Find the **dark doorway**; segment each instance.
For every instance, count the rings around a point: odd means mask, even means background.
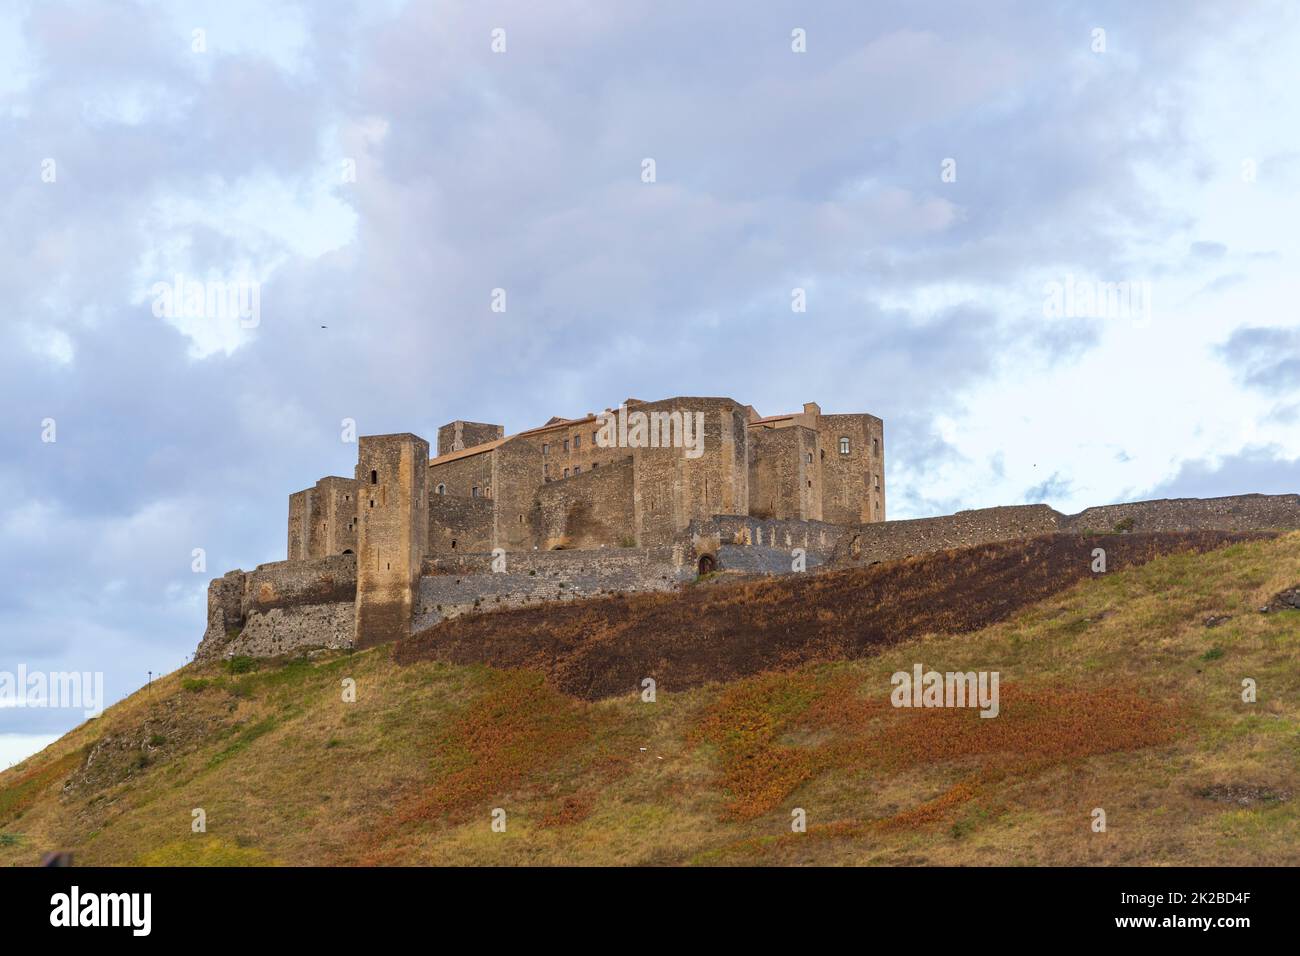
[[[713,572],[716,568],[716,563],[714,557],[708,554],[700,556],[698,564],[698,573],[702,576]]]
[[[355,553],[350,549],[344,549],[341,554],[348,555]]]

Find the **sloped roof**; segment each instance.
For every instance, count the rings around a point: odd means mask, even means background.
[[[597,416],[589,415],[581,418],[567,419],[554,418],[545,425],[503,437],[489,442],[452,452],[430,459],[429,466],[440,465],[491,451],[514,438],[539,434],[544,432],[563,429],[575,425],[597,421]]]

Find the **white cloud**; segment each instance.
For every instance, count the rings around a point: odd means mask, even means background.
[[[59,738],[60,734],[0,733],[0,768],[8,768],[39,752]]]

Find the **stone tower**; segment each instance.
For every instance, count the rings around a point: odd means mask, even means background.
[[[428,442],[412,433],[360,437],[356,481],[358,525],[356,617],[354,647],[362,648],[408,637],[422,562],[427,550],[428,523],[427,506]]]

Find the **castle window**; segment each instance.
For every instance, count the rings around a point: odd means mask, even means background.
[[[569,477],[570,472],[570,468],[565,468],[563,473],[565,478]]]
[[[581,446],[580,445],[581,439],[581,435],[575,435],[573,439],[573,446],[574,450],[578,450]]]
[[[543,472],[544,476],[549,475],[549,463],[544,463],[543,468]]]
[[[377,484],[377,470],[371,470],[370,475],[370,482],[372,485]]]
[[[807,485],[810,489],[812,487],[812,483],[810,479],[807,481]]]
[[[874,474],[874,485],[877,490],[880,486],[880,478],[879,474]]]
[[[574,471],[575,472],[573,472],[575,476],[579,474],[581,470],[581,466],[575,466]]]
[[[455,549],[457,545],[456,539],[452,539],[451,542],[451,549]]]
[[[845,455],[849,454],[850,450],[850,442],[848,437],[841,437],[839,440],[839,448],[840,454]]]
[[[435,492],[439,495],[445,495],[446,491],[445,483],[439,483]]]
[[[570,446],[569,439],[565,438],[563,444],[564,451],[569,451]]]
[[[479,488],[476,486],[472,486],[472,498],[479,498]]]
[[[806,463],[813,463],[813,457],[812,453],[806,453]]]
[[[592,431],[592,443],[593,447],[598,446],[598,441],[597,437],[599,433],[598,431]]]
[[[524,522],[524,515],[520,513],[518,517],[518,522],[521,524],[525,523]]]
[[[873,450],[873,455],[879,458],[879,440],[874,438],[873,438],[872,442]]]
[[[549,453],[549,443],[543,443],[542,448],[542,452],[543,456],[547,456]]]
[[[593,462],[591,466],[593,470],[598,467],[599,463],[597,462]]]

